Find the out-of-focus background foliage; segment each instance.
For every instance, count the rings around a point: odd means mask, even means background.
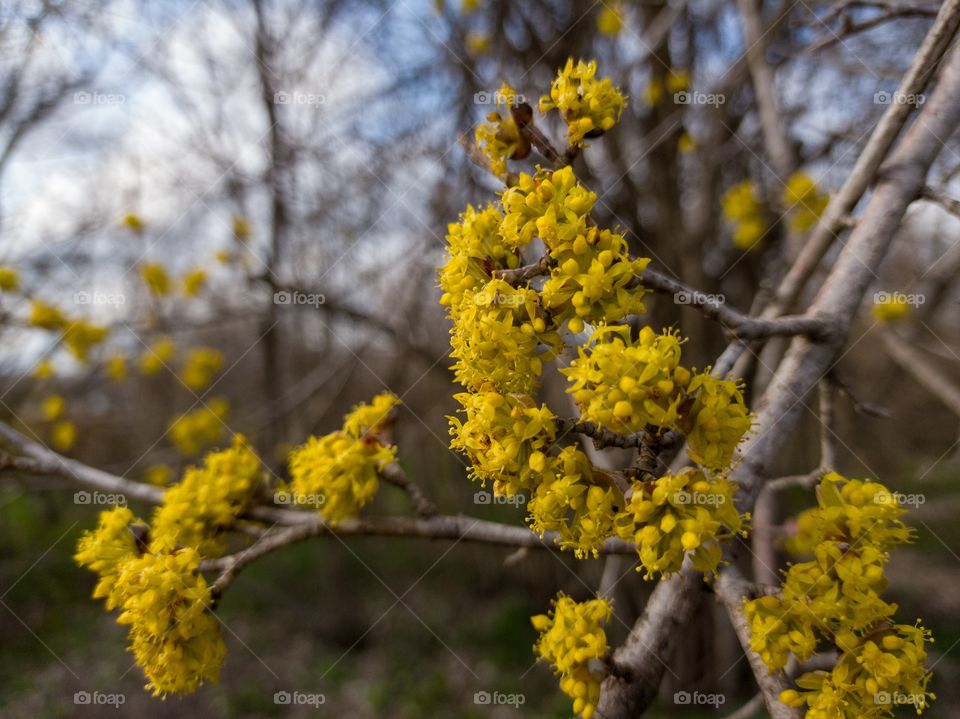
[[[245,433],[280,474],[284,451],[312,433],[331,431],[349,406],[389,387],[405,402],[396,434],[402,464],[444,510],[522,523],[522,510],[477,505],[462,461],[447,449],[447,415],[453,408],[446,331],[433,269],[442,262],[445,228],[465,206],[493,200],[496,182],[471,163],[456,140],[492,111],[491,96],[505,80],[534,103],[569,56],[591,58],[630,98],[621,123],[578,158],[577,173],[598,195],[597,220],[624,229],[636,253],[653,258],[653,266],[746,310],[780,273],[785,241],[775,230],[752,252],[736,248],[719,209],[724,192],[746,178],[773,192],[734,4],[716,1],[456,0],[204,0],[51,2],[0,2],[0,262],[20,272],[20,292],[0,294],[0,415],[30,436],[56,443],[54,423],[44,417],[44,397],[62,395],[78,436],[66,452],[96,467],[139,480],[160,463],[178,471],[196,459],[179,451],[168,429],[173,417],[227,399],[230,409],[213,430]],[[603,562],[422,540],[314,540],[275,554],[244,572],[220,608],[229,652],[221,682],[185,699],[151,700],[125,646],[125,631],[89,596],[95,580],[70,561],[76,539],[95,522],[97,507],[76,503],[73,486],[6,473],[0,482],[0,711],[3,717],[117,716],[116,708],[77,706],[75,691],[120,692],[126,697],[120,716],[312,716],[316,709],[275,704],[277,690],[324,694],[329,715],[364,717],[568,716],[569,706],[546,667],[534,664],[529,616],[544,611],[558,588],[583,598],[597,589]],[[960,495],[956,494],[958,417],[888,355],[883,335],[893,333],[958,382],[958,220],[931,203],[916,206],[874,289],[922,294],[927,300],[899,324],[880,326],[866,305],[836,372],[850,393],[838,405],[843,468],[849,476],[871,476],[923,500],[909,518],[919,538],[893,558],[890,593],[907,623],[921,615],[934,633],[935,717],[956,712],[960,622]],[[845,178],[930,22],[933,2],[861,33],[845,34],[842,21],[865,22],[883,10],[858,2],[830,16],[831,3],[799,3],[773,32],[767,52],[798,163],[827,193]],[[724,619],[706,595],[698,624],[689,627],[651,716],[718,716],[752,696],[752,678]],[[668,296],[650,299],[648,323],[680,327],[690,365],[708,365],[724,345],[723,332]],[[83,363],[64,349],[62,334],[30,326],[33,299],[111,330]],[[618,643],[641,610],[650,586],[623,562],[610,634]],[[219,349],[225,360],[212,385],[194,393],[177,378],[187,352],[202,345]],[[781,466],[784,474],[808,471],[818,461],[818,421],[811,410]],[[711,105],[685,103],[657,90],[671,73],[689,73],[691,89],[723,98]],[[177,348],[156,374],[143,375],[137,359],[164,336]],[[148,263],[161,263],[177,287],[162,297],[151,295],[140,276]],[[726,697],[720,709],[676,707],[673,692],[693,689]],[[368,513],[408,512],[403,495],[386,487]],[[479,691],[524,694],[523,707],[476,705]],[[951,144],[934,172],[948,189],[960,163]],[[176,283],[195,268],[207,273],[200,296],[187,298]],[[546,395],[561,415],[570,413],[561,384],[547,379]],[[308,305],[274,302],[282,287],[318,297]],[[126,357],[127,379],[109,377],[108,358]],[[783,517],[811,503],[800,491],[781,506]],[[541,126],[561,144],[563,129],[550,120]],[[745,378],[764,382],[764,366],[753,363]],[[769,1],[763,8],[769,21],[787,5]]]

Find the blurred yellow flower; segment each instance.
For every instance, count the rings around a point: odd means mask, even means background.
[[[140,269],[140,276],[151,293],[156,296],[163,296],[168,294],[171,288],[171,283],[169,274],[163,265],[159,263],[152,262],[143,264]]]
[[[232,232],[236,238],[242,241],[246,241],[252,236],[252,229],[249,221],[244,216],[237,215],[233,217],[232,226]]]
[[[156,341],[140,355],[139,362],[140,372],[145,375],[154,375],[160,372],[160,370],[172,360],[176,350],[176,346],[172,339],[168,337],[162,337]]]
[[[145,229],[145,224],[139,216],[133,213],[127,213],[122,219],[122,225],[138,235]]]
[[[38,362],[33,371],[33,376],[38,379],[47,379],[52,377],[56,374],[53,362],[48,358]]]
[[[51,442],[55,449],[59,451],[69,451],[74,445],[77,438],[77,427],[72,421],[65,420],[56,423],[52,428],[51,435]]]
[[[193,297],[197,296],[204,289],[207,279],[207,274],[203,269],[197,268],[186,272],[182,279],[183,291],[186,296]]]
[[[105,363],[105,371],[108,377],[119,382],[124,380],[127,376],[126,358],[122,355],[114,355],[107,359]]]
[[[66,318],[58,308],[38,300],[34,300],[31,305],[31,314],[29,320],[30,324],[36,327],[50,330],[62,328],[67,322]]]
[[[47,421],[53,421],[59,419],[64,414],[66,407],[66,401],[62,396],[54,394],[45,397],[41,403],[41,409],[43,417]]]
[[[169,465],[160,463],[149,466],[144,474],[144,482],[156,486],[164,487],[168,485],[173,477],[173,470]]]
[[[14,291],[19,289],[19,276],[17,272],[14,268],[7,266],[0,266],[0,291]]]

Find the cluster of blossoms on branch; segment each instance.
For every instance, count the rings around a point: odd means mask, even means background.
[[[771,670],[783,670],[791,654],[803,662],[825,647],[836,650],[838,659],[832,670],[810,672],[797,678],[797,689],[786,689],[779,698],[788,705],[807,708],[806,719],[873,719],[890,716],[898,705],[911,705],[919,715],[934,697],[926,689],[931,674],[925,669],[925,642],[933,640],[923,626],[898,624],[893,620],[897,607],[880,598],[887,585],[885,570],[891,548],[912,540],[913,533],[899,518],[906,512],[899,506],[897,496],[880,483],[846,478],[833,472],[822,478],[818,490],[818,506],[798,516],[798,533],[789,546],[796,553],[812,555],[813,559],[788,566],[780,592],[746,602],[744,612],[751,627],[751,647]]]
[[[579,182],[571,165],[516,175],[507,172],[507,160],[523,159],[538,136],[529,107],[512,107],[509,117],[495,113],[475,134],[491,169],[508,183],[498,200],[479,210],[470,207],[447,229],[448,257],[438,276],[450,320],[454,377],[466,390],[455,395],[461,411],[450,419],[451,447],[469,457],[473,479],[491,483],[496,495],[529,494],[527,524],[540,535],[555,533],[560,547],[582,558],[598,555],[607,539],[618,537],[637,544],[640,569],[650,578],[676,573],[687,558],[704,573],[716,572],[722,556],[721,542],[745,531],[745,520],[733,504],[734,484],[727,478],[739,443],[752,424],[739,383],[681,366],[681,337],[673,331],[633,330],[627,320],[646,311],[641,277],[650,260],[631,257],[623,232],[597,226],[591,215],[598,196]],[[557,359],[568,345],[577,346],[577,357],[561,370],[583,421],[621,436],[635,436],[654,447],[672,433],[682,434],[698,467],[659,477],[650,469],[605,470],[593,465],[585,452],[561,432],[558,416],[536,398],[545,364]],[[588,718],[594,711],[604,667],[595,665],[607,653],[602,623],[612,613],[608,603],[598,599],[579,604],[563,596],[557,600],[554,616],[533,619],[542,636],[535,650],[562,675],[561,688],[574,699],[574,711]],[[607,78],[596,78],[596,64],[569,60],[540,104],[541,111],[557,108],[567,126],[571,149],[610,129],[619,118],[626,100]],[[502,98],[517,94],[504,84]]]
[[[74,559],[99,577],[92,596],[105,599],[106,609],[119,611],[118,623],[129,625],[130,649],[148,679],[147,688],[159,696],[193,692],[206,681],[216,681],[226,652],[218,622],[211,610],[216,598],[199,569],[203,559],[223,556],[228,548],[227,535],[252,507],[268,499],[268,470],[240,434],[234,436],[231,448],[209,453],[201,466],[188,467],[179,482],[168,488],[148,525],[125,506],[102,511],[97,529],[84,533]],[[290,454],[291,483],[278,487],[293,492],[299,503],[312,505],[331,524],[355,515],[377,492],[376,471],[395,458],[395,448],[384,443],[398,398],[385,392],[368,404],[359,405],[345,417],[342,429],[319,438],[313,437]],[[300,501],[305,497],[321,497],[317,502]]]

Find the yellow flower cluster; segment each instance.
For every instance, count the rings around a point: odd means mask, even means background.
[[[716,573],[722,558],[721,542],[746,533],[746,516],[739,513],[734,503],[735,485],[726,479],[709,477],[699,470],[688,468],[676,474],[669,474],[650,482],[634,482],[628,503],[615,520],[617,534],[624,540],[636,543],[645,578],[650,579],[659,574],[665,577],[680,570],[685,558],[689,556],[695,569],[705,573]]]
[[[151,523],[154,547],[169,551],[179,546],[195,547],[205,557],[219,554],[223,547],[219,532],[230,525],[247,509],[264,487],[263,466],[242,435],[234,435],[231,448],[207,454],[202,467],[189,466],[180,481],[165,492],[163,503],[155,512]]]
[[[390,393],[383,393],[375,398],[371,404],[361,404],[345,417],[343,429],[320,437],[309,437],[306,443],[293,450],[288,457],[292,480],[289,489],[297,503],[313,506],[319,510],[325,521],[334,524],[357,515],[362,507],[373,499],[379,486],[378,472],[396,459],[396,446],[383,444],[377,436],[382,428],[390,422],[393,408],[400,400]]]
[[[561,679],[560,684],[562,691],[573,699],[573,712],[587,719],[593,717],[600,694],[600,684],[606,672],[605,663],[609,649],[603,625],[612,617],[612,606],[606,599],[596,599],[578,603],[571,598],[560,593],[554,602],[554,609],[547,615],[538,615],[531,618],[532,625],[541,634],[534,648],[535,652],[552,666]]]
[[[145,228],[145,223],[137,214],[129,213],[122,218],[121,224],[134,233],[139,235]]]
[[[30,324],[41,329],[54,330],[63,328],[68,323],[67,319],[59,309],[54,306],[45,303],[39,300],[34,300],[31,304],[31,312],[29,320]]]
[[[205,405],[194,410],[175,417],[170,424],[169,431],[171,440],[179,452],[187,456],[195,455],[204,449],[213,445],[220,441],[226,428],[225,419],[229,410],[229,403],[227,399],[220,397],[211,400]]]
[[[567,127],[570,145],[582,145],[585,138],[598,137],[613,127],[619,120],[626,102],[625,98],[608,78],[596,79],[597,61],[585,62],[581,60],[575,63],[571,57],[552,84],[549,96],[543,96],[540,101],[540,111],[545,112],[557,107]]]
[[[616,3],[614,6],[606,5],[601,9],[597,17],[597,27],[599,31],[606,35],[615,36],[621,32],[625,24],[623,16],[624,9],[620,3]]]
[[[203,347],[190,350],[187,354],[183,369],[180,377],[182,382],[193,391],[200,391],[209,385],[213,379],[214,375],[222,369],[224,362],[222,353],[212,348]]]
[[[539,237],[551,250],[575,241],[577,237],[586,233],[588,217],[596,201],[596,194],[588,190],[578,182],[572,168],[568,166],[555,171],[540,170],[533,176],[522,172],[516,185],[502,192],[502,203],[505,214],[500,229],[505,246],[512,250],[517,250],[529,244],[534,238]]]
[[[746,406],[739,383],[732,380],[720,380],[706,373],[694,375],[686,389],[686,395],[693,398],[693,404],[681,418],[680,429],[686,434],[688,455],[696,462],[702,466],[715,471],[720,471],[730,466],[733,460],[735,449],[752,424],[751,414]]]
[[[835,644],[839,659],[831,672],[812,672],[799,677],[796,683],[802,692],[792,689],[781,694],[781,700],[794,707],[808,706],[808,719],[844,719],[889,717],[897,704],[909,703],[920,713],[934,696],[926,691],[930,675],[924,667],[929,632],[919,626],[899,625],[892,620],[897,606],[881,600],[880,593],[887,587],[884,572],[891,548],[912,540],[912,531],[903,524],[897,497],[880,483],[845,478],[833,472],[823,477],[818,489],[818,506],[803,513],[798,520],[798,533],[790,549],[813,554],[814,559],[789,566],[780,594],[746,602],[744,610],[751,629],[751,647],[772,670],[782,670],[792,653],[800,662],[812,656],[821,642]]]
[[[449,224],[446,238],[448,259],[439,272],[440,284],[443,294],[439,303],[448,307],[453,317],[464,298],[473,295],[489,281],[494,270],[517,268],[520,259],[518,254],[504,244],[500,232],[503,214],[496,206],[491,204],[479,211],[468,205],[459,222]]]
[[[495,494],[512,496],[522,489],[532,489],[534,475],[538,475],[546,466],[545,452],[556,436],[555,416],[546,405],[538,407],[530,396],[518,394],[502,394],[488,387],[474,393],[460,393],[453,396],[461,405],[465,420],[450,416],[451,448],[465,454],[471,461],[471,475],[482,482],[492,480]]]
[[[530,143],[523,135],[510,109],[516,102],[518,95],[512,87],[504,83],[495,96],[495,101],[498,108],[503,106],[507,112],[492,111],[487,118],[487,122],[477,126],[474,133],[477,144],[488,159],[492,170],[499,177],[507,176],[507,159],[522,159],[528,155],[530,150]]]
[[[675,94],[687,91],[690,85],[690,74],[688,70],[676,68],[667,71],[663,78],[653,77],[644,88],[644,101],[650,108],[658,105],[663,99],[665,94],[672,98]]]
[[[790,217],[791,226],[798,231],[807,231],[815,225],[829,203],[829,196],[820,192],[814,180],[807,174],[803,172],[796,172],[789,178],[783,193],[783,202]]]
[[[79,542],[74,558],[77,564],[88,569],[98,575],[99,579],[92,596],[105,599],[107,609],[111,610],[118,607],[122,594],[118,589],[117,582],[123,563],[139,554],[137,542],[131,527],[139,522],[129,507],[118,507],[100,513],[97,529],[84,533]]]
[[[158,297],[167,295],[170,292],[172,283],[170,276],[166,269],[162,264],[154,262],[144,263],[140,268],[140,275],[142,280],[152,295]]]
[[[174,693],[191,693],[206,681],[217,681],[226,650],[217,621],[209,611],[211,602],[210,590],[198,569],[201,556],[194,549],[186,548],[173,553],[145,554],[122,564],[117,584],[121,597],[119,623],[129,625],[130,648],[149,681],[147,687],[156,697]]]
[[[734,245],[741,250],[751,250],[761,242],[768,228],[767,216],[758,196],[755,185],[748,179],[731,187],[724,195],[722,199],[722,211],[724,216],[734,227],[732,239]]]
[[[455,322],[451,335],[451,355],[456,361],[453,367],[456,380],[468,389],[475,390],[488,382],[505,391],[527,393],[534,391],[539,381],[543,362],[553,359],[560,344],[559,334],[548,328],[539,306],[540,295],[534,290],[527,288],[515,288],[503,280],[492,279],[473,295],[463,297],[454,316]],[[539,347],[544,347],[544,353],[538,354]]]
[[[595,473],[586,455],[577,448],[570,446],[562,449],[557,457],[549,457],[539,450],[530,455],[528,463],[533,471],[540,473],[540,481],[532,493],[528,506],[528,522],[533,530],[541,536],[550,531],[558,532],[562,549],[572,549],[579,559],[590,555],[597,556],[605,540],[614,534],[614,518],[623,503],[622,494],[612,482],[603,487],[595,482]]]
[[[107,358],[104,364],[104,369],[107,376],[117,382],[121,382],[127,378],[127,369],[126,358],[122,355],[114,355]]]

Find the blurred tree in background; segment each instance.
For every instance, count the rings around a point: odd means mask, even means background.
[[[685,367],[720,367],[743,380],[746,404],[761,416],[738,481],[781,481],[782,491],[750,490],[751,538],[733,543],[732,564],[760,585],[779,585],[798,512],[813,505],[812,468],[877,479],[906,498],[917,541],[891,554],[885,600],[899,604],[900,622],[922,617],[937,639],[928,649],[938,717],[960,705],[955,687],[960,538],[954,521],[960,387],[958,149],[951,132],[956,125],[956,2],[675,2],[274,0],[127,2],[0,2],[0,410],[4,427],[0,468],[0,634],[0,712],[5,716],[116,716],[117,707],[84,705],[84,694],[123,695],[122,716],[309,716],[316,707],[277,703],[277,691],[325,697],[323,710],[353,716],[570,716],[570,702],[531,650],[538,637],[529,617],[546,612],[558,589],[580,601],[601,593],[614,601],[605,633],[612,649],[624,645],[654,593],[677,584],[643,581],[633,552],[578,560],[570,553],[465,541],[459,528],[440,542],[349,534],[292,543],[233,577],[216,614],[229,654],[219,681],[186,698],[152,699],[126,647],[126,631],[89,598],[96,581],[70,559],[82,533],[96,525],[95,493],[75,480],[93,467],[145,487],[128,498],[138,515],[207,454],[242,433],[278,482],[289,479],[288,454],[309,437],[335,431],[350,408],[388,390],[403,400],[390,431],[398,462],[361,516],[431,521],[419,492],[445,517],[463,514],[523,532],[523,499],[500,505],[468,480],[468,458],[451,451],[447,417],[458,409],[437,269],[446,262],[448,225],[505,189],[474,144],[505,83],[534,108],[537,130],[563,154],[568,130],[559,113],[536,109],[568,58],[592,60],[628,100],[617,125],[567,156],[581,185],[596,194],[590,221],[623,234],[632,257],[650,258],[646,312],[629,323],[681,331]],[[649,664],[656,679],[630,701],[649,716],[768,715],[726,610],[699,577],[664,617],[679,621]],[[764,322],[829,308],[834,297],[847,326],[819,344],[789,332],[739,332],[727,310]],[[507,160],[508,179],[563,163],[536,141]],[[561,418],[578,415],[560,374],[544,371],[540,396]],[[639,448],[598,450],[586,435],[581,446],[598,468],[630,467]],[[831,353],[800,394],[792,378],[827,344]],[[681,706],[683,693],[723,697],[723,704]],[[523,705],[484,703],[484,694],[522,695]],[[906,213],[878,217],[900,197]],[[248,534],[275,529],[267,518]]]

